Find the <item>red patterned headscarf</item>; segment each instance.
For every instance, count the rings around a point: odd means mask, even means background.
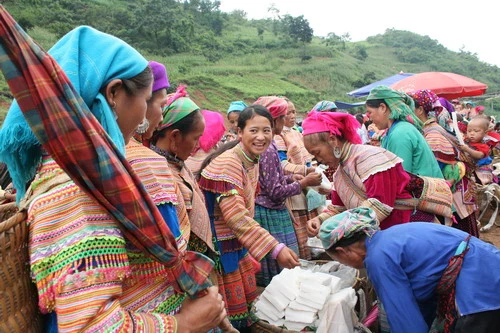
[[[327,132],[345,139],[351,143],[356,144],[361,144],[362,142],[357,130],[360,126],[360,123],[351,114],[336,112],[323,112],[311,111],[303,122],[302,124],[304,136],[316,133]]]
[[[276,96],[262,96],[253,104],[256,104],[261,105],[266,107],[269,111],[274,119],[287,114],[288,107],[288,103],[286,99]]]

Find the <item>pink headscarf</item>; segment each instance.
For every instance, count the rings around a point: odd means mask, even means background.
[[[225,131],[224,121],[224,117],[218,112],[206,110],[201,111],[205,121],[205,129],[202,135],[199,140],[200,147],[203,151],[207,152],[214,147],[221,139]]]
[[[357,130],[360,126],[360,123],[351,115],[346,113],[332,112],[321,112],[311,111],[304,120],[302,124],[304,136],[316,133],[326,132],[341,137],[354,144],[361,144],[362,142]]]
[[[288,106],[288,102],[283,98],[275,96],[263,96],[258,99],[257,100],[254,104],[258,104],[266,107],[270,112],[273,118],[274,119],[287,114]]]

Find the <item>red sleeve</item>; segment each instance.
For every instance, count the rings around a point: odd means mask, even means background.
[[[489,144],[481,143],[470,143],[469,145],[474,149],[483,153],[485,158],[486,157],[489,156],[490,152],[490,146],[487,145]]]
[[[376,173],[365,180],[364,185],[365,185],[367,198],[374,198],[389,206],[394,207],[396,198],[406,198],[411,196],[402,194],[406,191],[404,190],[410,179],[408,174],[403,168],[401,163],[396,165],[396,166],[384,171]]]

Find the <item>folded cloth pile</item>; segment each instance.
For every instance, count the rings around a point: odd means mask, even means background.
[[[255,307],[257,317],[266,321],[275,326],[284,326],[290,330],[300,331],[306,327],[311,326],[315,326],[319,323],[318,318],[318,313],[323,310],[326,302],[336,298],[332,296],[337,294],[341,288],[342,284],[341,278],[322,272],[316,272],[298,267],[291,269],[284,269],[279,275],[275,276],[256,302]]]

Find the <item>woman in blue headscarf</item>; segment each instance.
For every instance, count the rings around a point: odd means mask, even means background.
[[[224,306],[215,288],[209,288],[207,297],[185,303],[182,311],[172,317],[168,311],[168,298],[174,291],[168,279],[171,275],[169,268],[154,261],[125,238],[117,220],[72,181],[54,160],[44,151],[25,120],[16,102],[10,109],[0,134],[0,159],[7,164],[18,192],[18,201],[25,196],[27,185],[32,185],[25,199],[30,199],[28,211],[30,264],[31,272],[38,290],[40,311],[51,314],[49,329],[71,331],[89,330],[102,331],[106,328],[113,331],[129,330],[138,326],[150,331],[185,332],[187,327],[203,332],[215,327],[225,315]],[[66,35],[48,52],[60,65],[87,106],[103,127],[117,148],[124,154],[125,146],[145,117],[147,102],[151,96],[152,74],[147,62],[137,51],[121,40],[88,27],[78,27]],[[63,142],[69,145],[78,144],[74,142]]]

